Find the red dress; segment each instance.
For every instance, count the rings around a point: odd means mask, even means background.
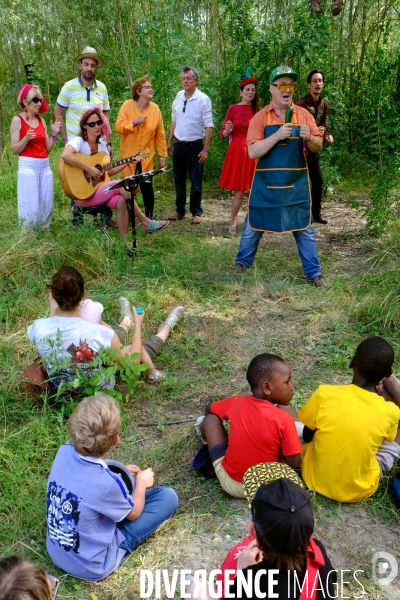
[[[224,122],[224,124],[220,131],[221,135],[225,127],[226,122],[230,120],[233,124],[232,138],[223,165],[219,183],[219,187],[225,188],[234,191],[246,191],[251,188],[255,167],[255,160],[249,158],[247,150],[247,145],[246,141],[248,126],[254,114],[253,107],[246,105],[233,104],[229,107]]]

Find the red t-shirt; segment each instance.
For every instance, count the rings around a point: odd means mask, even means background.
[[[222,419],[230,421],[230,432],[228,438],[228,447],[221,464],[230,477],[236,481],[241,482],[244,474],[250,467],[260,463],[269,462],[282,462],[282,456],[295,455],[301,453],[301,446],[293,419],[284,411],[275,407],[271,402],[253,397],[254,396],[238,396],[215,402],[211,406],[211,412]]]
[[[251,535],[249,535],[240,542],[235,546],[230,549],[225,559],[220,568],[221,574],[217,574],[216,581],[222,581],[222,592],[221,599],[225,596],[225,570],[232,570],[236,572],[229,575],[229,580],[232,584],[236,576],[238,558],[241,553],[246,550],[249,544],[257,538]]]

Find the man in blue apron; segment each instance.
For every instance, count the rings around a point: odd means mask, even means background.
[[[260,239],[264,231],[275,233],[293,233],[305,275],[316,287],[323,287],[325,283],[318,258],[315,234],[311,224],[311,197],[306,158],[307,151],[321,152],[323,140],[313,117],[304,109],[293,104],[292,97],[297,87],[296,81],[298,76],[289,66],[281,66],[274,69],[270,76],[270,90],[272,98],[270,104],[256,114],[250,122],[247,139],[249,157],[258,161],[250,195],[249,210],[246,219],[234,268],[236,272],[252,265],[255,257]],[[291,122],[285,123],[285,113],[289,106],[293,111]]]

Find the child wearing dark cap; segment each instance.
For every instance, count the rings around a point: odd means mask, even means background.
[[[314,518],[309,494],[295,471],[288,466],[280,463],[267,463],[254,466],[245,473],[243,480],[244,494],[251,509],[252,519],[248,526],[249,536],[231,550],[221,567],[220,580],[224,583],[226,569],[237,571],[228,591],[222,587],[222,597],[231,598],[274,598],[302,600],[320,600],[338,595],[335,586],[337,576],[322,544],[311,537],[314,529]],[[202,600],[210,600],[209,590],[205,584],[200,589],[200,594],[195,596],[196,586],[193,581],[187,590],[193,598],[197,597]],[[243,580],[251,584],[252,593],[248,592],[242,584]],[[273,591],[268,573],[273,569]]]
[[[400,383],[392,374],[394,355],[393,349],[387,341],[378,336],[372,336],[360,343],[350,363],[354,373],[351,385],[321,385],[299,412],[298,419],[305,424],[303,440],[307,442],[303,448],[301,469],[304,480],[309,488],[331,499],[343,502],[354,502],[374,494],[377,489],[381,475],[390,469],[400,454],[400,435],[399,431],[400,409]]]
[[[279,356],[272,354],[262,354],[255,357],[249,365],[246,376],[253,394],[244,396],[236,396],[213,403],[206,409],[206,415],[197,420],[196,430],[207,444],[214,469],[222,488],[233,497],[244,498],[242,482],[244,473],[252,466],[264,462],[279,462],[284,461],[293,468],[299,467],[301,446],[292,417],[283,410],[278,409],[275,405],[288,406],[293,395],[293,386],[290,366]],[[223,424],[223,419],[230,422],[229,436]]]

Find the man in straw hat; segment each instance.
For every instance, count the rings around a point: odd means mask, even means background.
[[[64,143],[79,135],[80,131],[79,121],[84,110],[90,106],[100,105],[104,113],[107,113],[110,109],[107,90],[105,85],[95,78],[97,69],[103,65],[103,61],[93,48],[88,46],[83,49],[81,54],[74,59],[79,64],[79,72],[78,77],[67,82],[63,86],[58,97],[54,113],[56,118],[62,118],[65,111],[66,113],[66,118],[61,130]]]
[[[107,90],[106,86],[100,81],[95,78],[97,69],[103,65],[103,61],[94,48],[87,46],[75,60],[79,66],[79,73],[77,77],[65,83],[58,97],[54,112],[56,119],[62,119],[61,135],[65,144],[72,139],[80,134],[80,118],[85,109],[91,106],[100,106],[104,114],[108,113],[110,109]],[[107,225],[114,226],[111,209],[106,208],[103,215]],[[72,224],[79,225],[82,221],[82,216],[76,212],[75,206],[72,202],[73,210]],[[110,158],[114,157],[109,135],[106,141]],[[66,111],[65,124],[62,116]]]

